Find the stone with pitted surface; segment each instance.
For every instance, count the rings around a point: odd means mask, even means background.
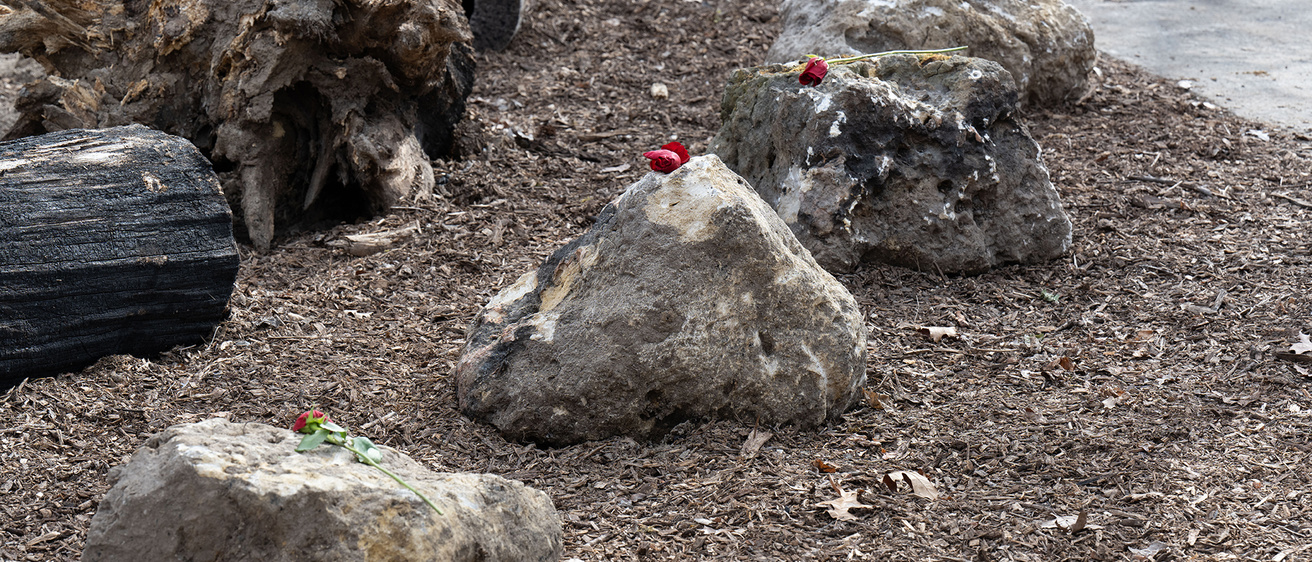
[[[996,61],[1011,73],[1025,101],[1046,104],[1078,99],[1090,89],[1089,77],[1096,59],[1093,31],[1083,14],[1061,0],[785,0],[781,6],[782,31],[767,54],[767,62],[782,63],[809,55],[830,56],[908,49],[937,49],[968,45],[968,55]]]
[[[604,208],[591,231],[554,253],[546,263],[494,297],[481,312],[470,331],[457,371],[459,404],[467,415],[495,426],[509,438],[558,445],[619,435],[654,439],[685,420],[727,418],[765,425],[791,424],[808,429],[838,417],[853,403],[865,378],[865,324],[851,293],[816,263],[779,218],[744,181],[711,155],[695,158],[670,174],[651,172]]]
[[[1040,148],[1016,114],[1017,93],[1010,75],[995,63],[978,58],[899,55],[850,64],[835,64],[818,88],[799,85],[797,67],[778,65],[739,70],[732,78],[722,102],[722,126],[710,147],[732,169],[743,176],[780,215],[821,264],[832,271],[847,272],[866,262],[881,262],[934,272],[979,273],[1001,264],[1038,262],[1061,256],[1071,245],[1071,224],[1042,160]]]
[[[558,560],[562,552],[562,526],[551,500],[544,493],[492,474],[435,474],[397,450],[382,446],[383,465],[420,491],[444,511],[441,515],[376,468],[356,461],[354,454],[335,446],[322,446],[306,453],[293,452],[303,435],[258,423],[232,423],[216,417],[199,423],[173,426],[151,437],[126,465],[110,470],[111,487],[93,518],[82,559],[91,562],[137,562],[171,560],[349,561],[368,560],[409,561]]]

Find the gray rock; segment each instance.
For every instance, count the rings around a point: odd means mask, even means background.
[[[497,426],[508,438],[559,445],[620,435],[655,439],[686,419],[726,418],[767,425],[791,424],[808,429],[838,417],[851,405],[865,379],[865,324],[851,293],[817,265],[775,213],[714,155],[695,158],[671,174],[650,173],[603,209],[591,231],[554,253],[546,263],[494,297],[478,316],[457,369],[459,405],[468,416]]]
[[[781,63],[799,59],[808,54],[831,56],[908,49],[936,49],[969,45],[968,55],[998,62],[1012,74],[1021,92],[1026,94],[1032,103],[1047,104],[1080,98],[1090,88],[1089,77],[1096,59],[1093,30],[1081,12],[1059,0],[785,0],[780,7],[784,28],[767,54],[767,62]]]
[[[198,423],[174,426],[150,438],[128,464],[110,471],[111,487],[92,520],[83,555],[85,561],[147,562],[161,560],[334,561],[382,560],[395,561],[558,560],[562,551],[562,526],[550,499],[544,493],[494,475],[432,473],[399,451],[385,447],[382,464],[421,491],[445,512],[439,516],[416,496],[374,468],[356,461],[353,454],[339,447],[325,445],[307,453],[293,452],[302,435],[258,423],[236,424],[217,418]]]
[[[766,202],[775,208],[821,265],[833,271],[850,271],[863,262],[879,262],[944,273],[980,273],[1000,264],[1038,262],[1062,255],[1071,245],[1071,225],[1040,156],[1040,148],[1015,116],[1017,94],[1010,76],[995,63],[966,56],[924,62],[905,54],[833,67],[819,87],[801,87],[796,69],[779,65],[736,71],[722,101],[722,126],[710,149],[752,184]]]

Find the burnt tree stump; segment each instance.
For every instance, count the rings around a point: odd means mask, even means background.
[[[187,140],[137,125],[100,130],[68,130],[0,144],[0,245],[0,388],[26,377],[56,374],[81,368],[106,355],[125,353],[143,355],[203,341],[226,316],[226,307],[234,285],[239,261],[232,232],[232,216],[210,164]]]
[[[472,86],[474,63],[470,29],[458,0],[5,0],[0,6],[0,52],[18,52],[42,64],[52,76],[27,84],[15,106],[21,117],[6,135],[8,139],[72,128],[99,128],[137,123],[191,140],[213,163],[232,207],[239,210],[237,227],[260,251],[269,249],[279,227],[310,226],[384,211],[404,199],[429,195],[435,183],[430,160],[448,152]]]

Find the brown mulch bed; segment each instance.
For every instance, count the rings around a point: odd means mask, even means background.
[[[470,116],[483,132],[485,149],[460,161],[438,162],[441,196],[404,205],[385,218],[284,238],[270,255],[244,254],[230,315],[210,343],[151,358],[109,357],[83,372],[27,381],[0,397],[0,560],[77,560],[111,467],[123,463],[154,431],[213,416],[289,427],[297,412],[318,404],[357,432],[407,452],[436,470],[491,472],[524,481],[552,496],[564,521],[567,559],[918,560],[1131,559],[1137,548],[1153,559],[1308,560],[1312,555],[1312,366],[1278,359],[1301,332],[1312,333],[1312,138],[1240,120],[1161,79],[1114,60],[1100,60],[1102,84],[1086,101],[1026,116],[1077,229],[1069,257],[1043,265],[1006,267],[978,277],[951,277],[875,265],[841,278],[870,317],[868,401],[822,432],[776,428],[757,452],[743,450],[752,427],[735,422],[685,423],[659,444],[619,438],[554,450],[512,443],[456,411],[451,375],[467,325],[490,296],[587,228],[595,211],[646,172],[641,153],[676,137],[699,154],[718,127],[719,94],[732,69],[758,62],[780,27],[774,2],[752,0],[713,3],[542,0],[509,51],[482,57]],[[418,233],[384,253],[354,258],[331,243],[343,235],[400,228],[418,224]],[[932,500],[885,488],[880,478],[893,470],[921,471],[942,496]],[[837,489],[860,492],[854,521],[837,520],[817,503],[838,497]],[[955,326],[961,335],[933,343],[913,328]],[[654,81],[668,85],[668,100],[649,96]],[[1084,513],[1082,530],[1066,523]]]

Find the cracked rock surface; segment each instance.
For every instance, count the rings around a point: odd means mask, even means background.
[[[768,205],[714,155],[695,158],[671,174],[649,173],[603,210],[592,230],[554,253],[546,263],[494,297],[478,316],[457,369],[459,405],[468,416],[494,425],[509,438],[558,445],[622,435],[643,439],[658,437],[683,421],[716,417],[813,428],[840,416],[855,400],[865,379],[865,325],[852,295],[817,264]]]
[[[1071,224],[1042,159],[1041,149],[1016,115],[1017,92],[1009,74],[994,62],[968,57],[919,57],[904,55],[834,66],[819,87],[800,86],[795,70],[782,64],[737,71],[726,90],[721,107],[722,127],[709,148],[743,176],[782,217],[821,265],[834,272],[849,272],[865,262],[887,263],[924,271],[975,274],[1003,264],[1040,262],[1063,255],[1071,245]]]

